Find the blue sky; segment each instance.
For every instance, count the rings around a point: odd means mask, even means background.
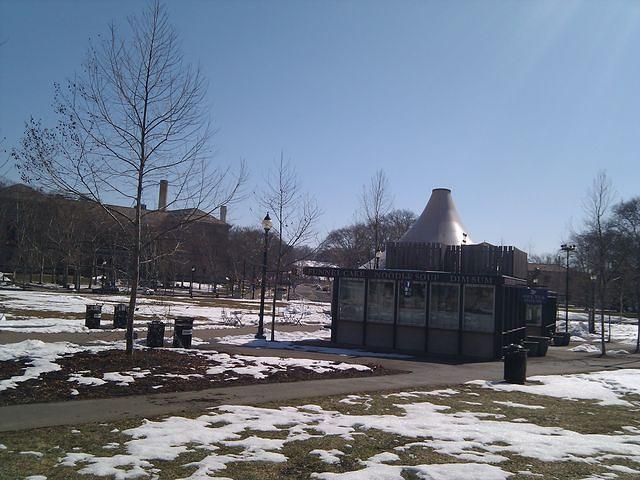
[[[228,164],[245,157],[251,171],[249,190],[259,183],[282,149],[296,165],[306,190],[315,195],[324,212],[318,231],[322,235],[353,220],[361,187],[381,167],[389,177],[395,207],[421,211],[434,187],[449,187],[473,240],[509,244],[539,253],[555,250],[570,228],[581,223],[581,200],[597,171],[606,168],[620,199],[640,194],[640,2],[618,0],[504,1],[195,1],[167,2],[171,17],[181,37],[186,58],[200,64],[208,80],[217,162]],[[29,115],[50,119],[53,83],[71,77],[79,68],[90,37],[104,31],[110,20],[124,24],[127,15],[139,12],[145,3],[134,1],[0,1],[0,75],[0,134],[9,148],[17,143]],[[242,225],[256,222],[263,213],[252,208],[255,202],[249,199],[229,210],[231,218]],[[155,205],[156,192],[147,192],[149,205]]]

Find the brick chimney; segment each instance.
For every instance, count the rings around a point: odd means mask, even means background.
[[[227,207],[226,205],[222,205],[221,207],[220,205],[219,217],[220,221],[225,222],[226,224],[227,212]]]
[[[160,182],[159,189],[158,210],[165,211],[167,206],[168,180],[161,180]]]

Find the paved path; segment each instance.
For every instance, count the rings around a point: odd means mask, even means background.
[[[498,380],[502,378],[502,362],[455,364],[436,363],[428,360],[415,358],[408,360],[366,357],[348,357],[325,354],[286,350],[256,349],[237,347],[224,347],[224,351],[258,355],[299,357],[338,360],[361,363],[378,363],[389,369],[402,370],[408,373],[376,377],[317,380],[276,384],[263,384],[217,388],[193,392],[180,392],[139,396],[12,406],[0,408],[0,431],[20,430],[41,427],[111,421],[135,417],[150,417],[167,414],[178,414],[223,404],[257,404],[276,401],[290,401],[329,395],[337,395],[395,389],[409,389],[459,384],[476,379]],[[569,351],[565,348],[550,348],[547,357],[528,359],[528,375],[573,373],[622,368],[640,368],[640,355],[600,358],[592,354],[581,354]]]

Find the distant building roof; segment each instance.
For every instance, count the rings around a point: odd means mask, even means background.
[[[200,209],[186,208],[188,209],[164,210],[144,210],[144,221],[153,224],[158,224],[164,221],[169,221],[173,218],[178,218],[191,217],[197,222],[220,225],[225,225],[227,224],[210,214]],[[53,193],[46,193],[24,184],[15,184],[0,189],[0,196],[21,198],[44,199],[48,197],[53,198],[64,199],[70,202],[79,202],[80,200]],[[117,205],[107,205],[108,208],[130,219],[134,217],[136,208]]]

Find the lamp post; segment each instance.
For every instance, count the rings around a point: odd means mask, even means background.
[[[595,333],[595,325],[596,305],[595,298],[595,284],[597,279],[597,275],[593,273],[590,274],[591,286],[591,308],[589,320],[589,333]]]
[[[573,251],[575,251],[576,247],[574,244],[562,244],[560,249],[566,253],[566,271],[565,294],[565,332],[569,333],[569,319],[568,315],[569,295],[569,275],[570,253]]]
[[[102,265],[102,277],[101,282],[103,290],[105,288],[106,276],[106,260],[103,260]]]
[[[267,269],[268,236],[269,232],[272,227],[272,222],[268,213],[267,213],[261,223],[265,233],[264,240],[264,246],[262,270],[261,294],[260,301],[258,330],[254,338],[261,339],[265,339],[264,330],[264,318],[265,296],[266,285]]]
[[[379,248],[375,253],[375,269],[379,269],[379,264],[381,256],[382,258],[382,253],[383,253]]]
[[[194,274],[196,270],[196,267],[192,265],[191,269],[190,288],[189,287],[190,297],[193,298],[193,290]]]

